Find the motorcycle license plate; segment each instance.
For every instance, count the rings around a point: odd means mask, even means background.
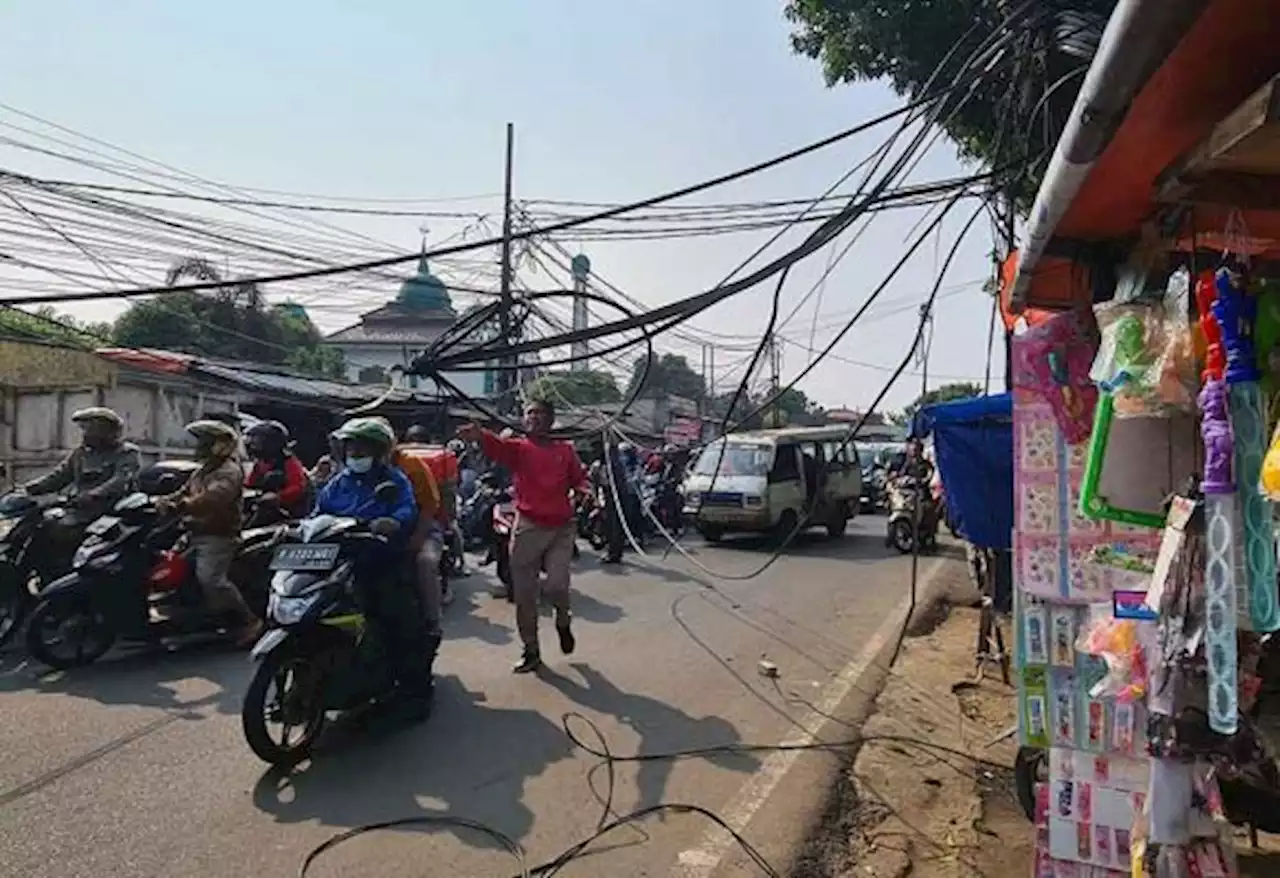
[[[101,516],[92,522],[86,529],[86,534],[100,536],[109,532],[120,523],[120,518],[113,516]]]
[[[330,570],[335,566],[339,552],[339,544],[287,544],[276,547],[270,565],[270,569],[288,571],[308,571],[321,572]]]

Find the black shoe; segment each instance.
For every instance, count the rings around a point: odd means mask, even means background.
[[[535,648],[525,648],[520,661],[513,668],[513,672],[519,674],[525,674],[537,671],[542,665],[539,651]]]
[[[433,687],[424,692],[402,693],[393,702],[390,706],[391,717],[395,720],[406,723],[418,723],[426,721],[432,714],[434,692]]]
[[[600,563],[604,564],[613,565],[622,563],[622,559],[619,555],[618,557],[609,556],[602,559]]]
[[[571,655],[575,651],[576,645],[576,640],[572,632],[570,624],[556,625],[561,652],[565,655]]]

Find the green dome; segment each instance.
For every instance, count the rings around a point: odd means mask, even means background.
[[[444,283],[429,270],[428,262],[425,256],[419,260],[417,274],[403,283],[397,298],[398,303],[408,309],[416,311],[439,311],[454,313],[448,290]]]

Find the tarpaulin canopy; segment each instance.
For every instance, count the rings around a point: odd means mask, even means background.
[[[928,405],[920,410],[913,425],[913,435],[922,438],[932,435],[936,459],[948,506],[959,534],[978,548],[1010,549],[1013,524],[1013,463],[1012,394],[1003,394]]]

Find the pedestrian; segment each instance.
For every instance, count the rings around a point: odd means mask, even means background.
[[[520,659],[513,669],[517,674],[536,671],[542,666],[538,630],[539,586],[540,572],[546,570],[545,592],[553,606],[560,647],[565,656],[573,653],[576,643],[571,627],[570,596],[570,568],[577,526],[569,494],[588,491],[586,473],[571,442],[551,439],[550,432],[555,415],[551,402],[536,400],[526,403],[523,415],[524,437],[505,438],[471,423],[458,430],[461,439],[479,441],[485,455],[511,472],[516,513],[510,552],[511,575],[518,629],[523,648]]]

